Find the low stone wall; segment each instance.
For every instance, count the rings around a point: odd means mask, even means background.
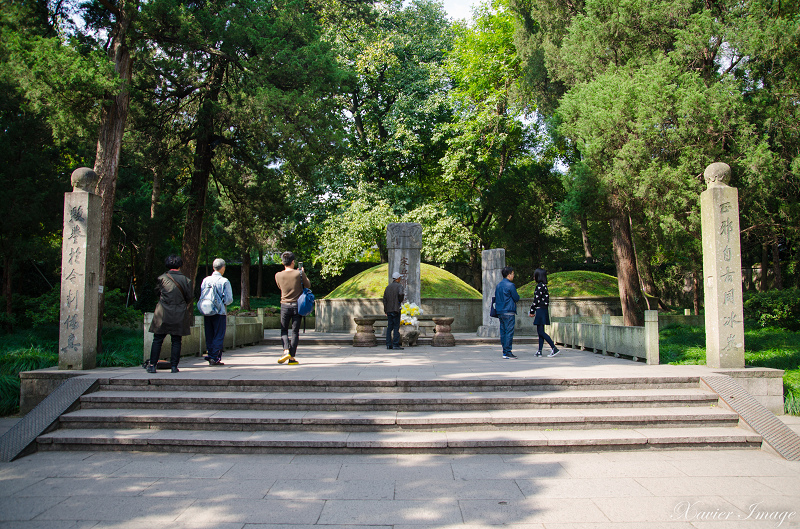
[[[658,315],[657,311],[645,311],[645,327],[636,327],[613,325],[611,321],[612,317],[607,315],[603,316],[600,323],[586,323],[584,319],[574,316],[567,321],[563,318],[553,321],[547,329],[554,341],[574,348],[591,350],[602,353],[629,356],[635,359],[641,359],[650,364],[659,364]]]
[[[784,415],[783,379],[784,371],[777,369],[753,367],[740,369],[715,369],[714,372],[727,375],[733,378],[751,395],[775,415]]]
[[[260,343],[263,339],[263,332],[264,326],[263,317],[248,317],[228,315],[226,331],[223,346],[227,349]],[[190,330],[190,335],[184,336],[181,341],[181,356],[200,355],[206,350],[204,329],[202,316],[197,316]],[[154,335],[148,331],[153,318],[153,313],[144,313],[144,330],[143,361],[149,360]],[[167,336],[164,341],[159,359],[168,360],[170,356],[171,342],[171,337]]]
[[[670,325],[675,324],[689,326],[704,326],[704,315],[671,315],[659,314],[658,321],[660,330]],[[598,324],[602,323],[602,316],[585,316],[581,314],[578,321],[581,323],[593,323]],[[624,318],[621,316],[610,316],[609,323],[614,326],[624,326]],[[571,317],[551,317],[551,321],[570,322]]]
[[[316,300],[315,309],[316,314],[315,327],[316,332],[340,332],[355,333],[356,326],[353,318],[363,316],[383,313],[383,303],[381,298],[360,298],[358,299],[326,299]],[[421,303],[423,311],[428,314],[441,314],[445,316],[454,318],[451,332],[460,333],[476,332],[477,327],[481,325],[482,312],[480,299],[422,298]]]

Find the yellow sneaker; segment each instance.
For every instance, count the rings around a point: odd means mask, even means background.
[[[293,357],[292,356],[289,360],[287,365],[297,365],[300,363]]]
[[[287,350],[284,354],[278,361],[279,364],[282,364],[288,360],[289,360],[292,358],[288,351]]]

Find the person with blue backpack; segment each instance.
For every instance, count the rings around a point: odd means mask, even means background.
[[[296,262],[295,255],[290,250],[281,254],[281,261],[285,269],[275,274],[276,283],[281,291],[281,309],[280,313],[281,337],[283,348],[283,354],[278,361],[279,364],[297,365],[299,363],[295,357],[299,339],[299,328],[301,318],[310,312],[307,307],[300,307],[300,305],[307,305],[308,297],[310,293],[310,282],[302,267],[296,270]],[[290,339],[289,332],[290,325],[292,333]],[[313,295],[311,295],[311,303],[313,303]]]
[[[233,299],[230,281],[224,277],[226,266],[224,259],[218,258],[213,261],[214,272],[203,280],[201,287],[201,294],[197,305],[198,309],[204,316],[204,322],[207,356],[203,357],[210,365],[215,366],[225,365],[221,362],[224,345],[224,337],[226,332],[227,314],[226,306],[232,303]]]

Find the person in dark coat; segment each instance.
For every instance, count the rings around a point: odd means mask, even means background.
[[[400,338],[399,328],[401,316],[401,305],[404,299],[404,293],[401,281],[403,276],[398,272],[394,272],[392,276],[392,281],[386,288],[383,296],[384,312],[387,316],[386,345],[387,349],[404,349],[400,343]],[[392,340],[392,331],[395,337]]]
[[[534,294],[534,300],[529,312],[529,316],[534,318],[533,324],[536,326],[539,339],[538,350],[535,356],[542,356],[543,344],[545,340],[551,347],[551,353],[547,356],[551,357],[556,356],[559,352],[550,336],[544,330],[544,325],[550,325],[549,312],[549,292],[547,286],[547,275],[545,269],[539,268],[534,271],[534,278],[537,284]]]
[[[156,373],[156,366],[159,359],[163,342],[168,333],[171,337],[171,355],[170,360],[172,373],[178,372],[178,366],[180,358],[182,336],[189,335],[193,317],[193,311],[186,308],[193,307],[192,290],[191,283],[179,270],[183,263],[180,256],[170,255],[165,261],[167,272],[159,276],[157,280],[156,292],[160,297],[149,330],[154,336],[151,351],[150,363],[147,367],[148,373]]]

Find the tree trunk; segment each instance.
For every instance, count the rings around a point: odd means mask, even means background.
[[[695,269],[692,273],[693,290],[693,303],[694,315],[696,316],[700,314],[700,274]]]
[[[211,69],[209,83],[209,91],[198,111],[196,122],[197,131],[193,170],[190,187],[182,247],[182,255],[183,263],[182,272],[192,280],[196,279],[199,262],[202,236],[202,227],[205,211],[208,187],[212,166],[213,150],[212,141],[214,137],[215,108],[221,89],[224,70],[222,59],[217,59]]]
[[[625,326],[644,326],[644,319],[642,309],[643,301],[630,227],[630,223],[628,215],[621,211],[617,210],[615,215],[610,219],[614,255],[624,321]]]
[[[478,248],[476,248],[476,243],[472,242],[470,244],[469,265],[472,277],[472,281],[471,282],[473,287],[482,292],[482,266],[478,257]]]
[[[256,297],[261,298],[263,297],[263,249],[259,248],[258,253],[258,265],[257,288]]]
[[[783,288],[781,265],[779,251],[779,244],[776,238],[776,242],[772,246],[773,269],[774,273],[774,282],[773,287],[778,290],[782,290]]]
[[[762,246],[761,268],[760,275],[760,291],[763,292],[767,290],[767,273],[769,261],[769,251],[768,253],[769,246],[767,243],[763,243]]]
[[[585,257],[584,263],[592,263],[594,262],[591,245],[589,238],[588,231],[588,223],[587,216],[583,213],[580,217],[580,225]]]
[[[250,311],[250,278],[251,260],[250,249],[246,248],[242,255],[241,276],[240,287],[241,285],[240,306],[242,311]]]
[[[102,324],[104,309],[104,290],[112,226],[116,186],[122,144],[130,103],[130,94],[128,89],[132,76],[132,68],[133,60],[127,42],[127,37],[136,13],[135,5],[131,10],[131,2],[121,0],[112,11],[116,18],[108,53],[109,58],[114,62],[114,69],[121,82],[118,93],[105,95],[101,111],[94,169],[98,176],[97,193],[102,197],[101,220],[99,276],[98,281],[100,288],[98,312],[98,353],[102,351]]]
[[[153,169],[153,183],[151,197],[150,220],[150,224],[148,228],[148,239],[146,249],[144,267],[144,282],[149,285],[154,279],[153,274],[155,255],[156,238],[158,237],[158,231],[155,223],[156,211],[158,203],[160,199],[162,179],[158,169]]]
[[[5,311],[8,317],[8,319],[5,325],[7,331],[12,332],[13,328],[11,317],[13,313],[12,298],[12,274],[13,260],[10,255],[4,255],[4,261],[3,294],[6,304]]]

